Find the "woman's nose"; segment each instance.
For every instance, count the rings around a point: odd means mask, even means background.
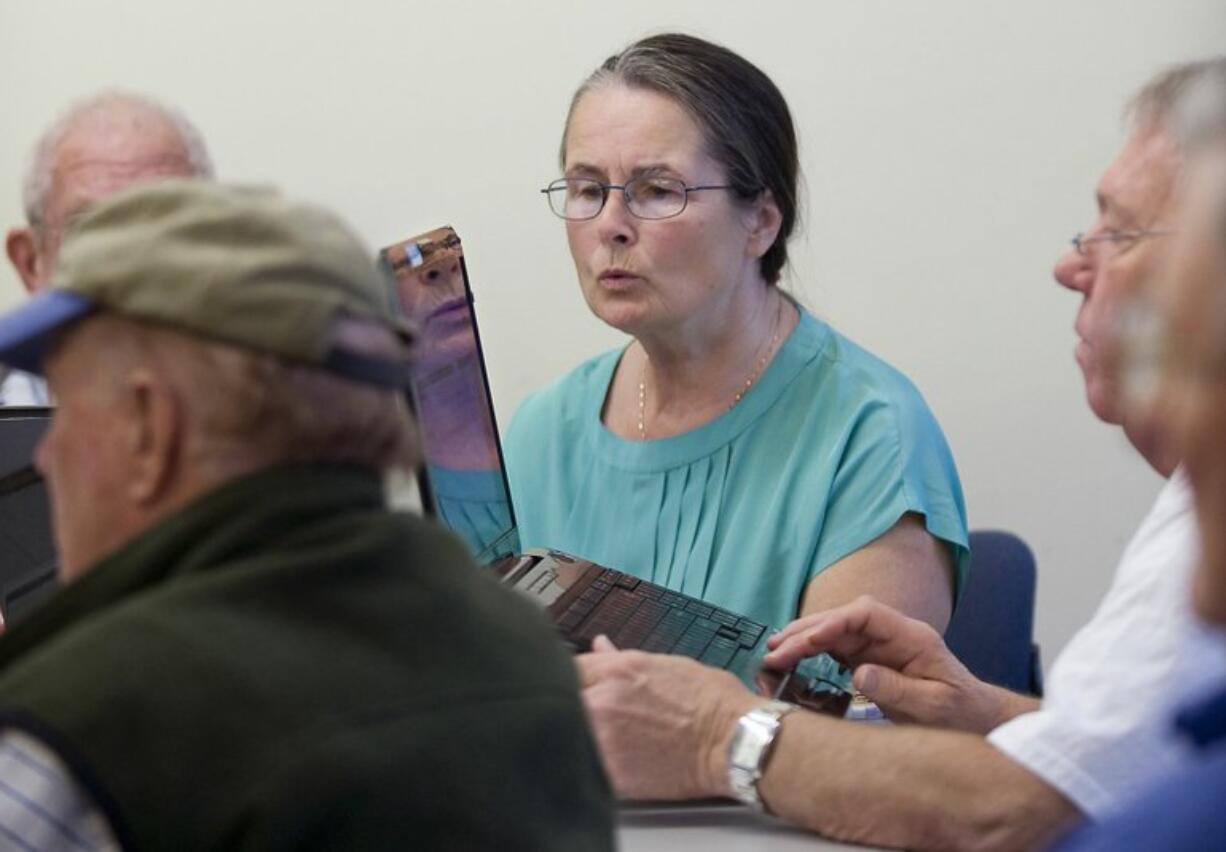
[[[597,225],[602,241],[617,243],[623,245],[633,242],[636,234],[637,220],[629,211],[624,192],[614,188],[609,193],[605,203],[597,218]]]

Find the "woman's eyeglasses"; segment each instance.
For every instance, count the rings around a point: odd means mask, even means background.
[[[730,185],[688,186],[679,179],[655,176],[635,177],[623,185],[607,184],[588,178],[562,178],[554,181],[540,191],[547,196],[552,212],[559,217],[571,221],[589,220],[598,216],[605,205],[611,190],[622,190],[627,210],[635,217],[648,220],[666,219],[679,215],[687,206],[689,194],[698,191],[736,189]]]

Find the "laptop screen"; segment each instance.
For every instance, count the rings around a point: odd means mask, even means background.
[[[49,504],[45,484],[32,465],[34,450],[49,422],[51,410],[46,408],[0,408],[0,610],[8,624],[16,621],[56,590],[56,565]]]
[[[424,509],[461,538],[479,563],[487,563],[518,552],[519,544],[493,408],[460,239],[449,226],[386,247],[379,257],[394,279],[401,311],[418,329],[409,397],[421,432],[424,464],[418,476]]]

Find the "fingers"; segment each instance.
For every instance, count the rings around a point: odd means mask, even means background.
[[[881,628],[886,625],[891,615],[904,618],[901,614],[867,595],[863,595],[850,603],[794,620],[768,640],[768,647],[775,648],[790,638],[819,629],[830,630],[840,633],[861,630],[873,622],[875,615]]]
[[[573,659],[578,675],[581,689],[586,689],[608,677],[618,664],[621,654],[616,653],[616,649],[597,649],[597,643],[593,640],[592,652],[575,655]]]
[[[805,632],[791,635],[764,657],[764,663],[769,667],[779,669],[789,668],[801,660],[822,652],[847,653],[861,651],[865,642],[863,638],[849,633],[843,623],[838,621],[827,621],[818,624]]]
[[[600,634],[593,639],[591,649],[592,653],[605,653],[614,652],[618,650],[614,643],[604,634]]]
[[[856,669],[852,678],[855,688],[871,700],[893,721],[915,723],[946,727],[958,727],[958,707],[962,702],[956,689],[943,682],[908,676],[883,666],[865,665]]]
[[[923,622],[912,619],[866,595],[849,604],[795,622],[775,637],[770,644],[774,649],[763,661],[772,668],[786,668],[805,658],[821,652],[828,652],[845,663],[854,666],[864,663],[878,663],[897,668],[905,667],[919,654],[932,650],[932,645],[941,643],[939,635]]]
[[[816,626],[826,620],[829,615],[836,611],[832,610],[826,612],[809,615],[794,620],[768,638],[767,647],[773,649],[789,638]]]
[[[858,667],[853,674],[853,682],[857,690],[875,703],[884,710],[888,708],[896,708],[907,705],[908,692],[908,679],[889,669],[871,664]]]
[[[632,650],[619,650],[604,634],[593,639],[591,651],[573,656],[582,689],[586,689],[602,681],[618,677],[629,678],[657,667],[670,665],[669,661],[675,659],[665,655],[653,654]]]
[[[875,641],[881,641],[879,635],[886,626],[879,621],[875,632],[873,615],[880,611],[898,615],[894,611],[871,598],[864,596],[849,604],[794,621],[768,641],[768,647],[775,649],[763,659],[767,665],[776,668],[787,668],[805,658],[824,652],[829,652],[841,658],[853,659]]]

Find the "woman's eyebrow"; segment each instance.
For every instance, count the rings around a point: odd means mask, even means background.
[[[634,169],[632,173],[632,177],[648,177],[662,175],[677,175],[676,169],[665,163],[653,163],[639,166]]]

